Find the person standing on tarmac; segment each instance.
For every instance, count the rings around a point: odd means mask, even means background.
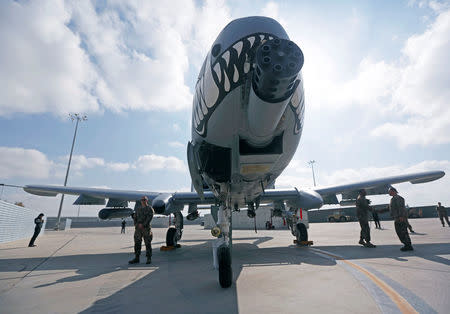
[[[125,230],[126,222],[122,217],[121,228],[121,235],[122,233],[125,234]]]
[[[370,229],[368,221],[368,215],[369,211],[373,213],[373,209],[369,205],[369,200],[366,199],[366,190],[362,189],[359,192],[356,202],[356,209],[357,217],[359,221],[361,228],[359,244],[369,248],[375,248],[376,246],[371,243],[370,233]]]
[[[399,250],[404,251],[412,251],[413,249],[409,235],[407,229],[408,222],[407,221],[407,212],[405,206],[405,202],[404,198],[398,195],[398,191],[394,188],[390,187],[388,191],[390,196],[392,196],[389,207],[390,213],[394,220],[395,229],[400,241],[405,245]]]
[[[440,219],[443,227],[445,227],[444,220],[445,219],[447,223],[448,226],[450,227],[449,219],[448,218],[447,211],[445,207],[441,205],[441,202],[438,202],[438,206],[436,206],[436,209],[438,213]]]
[[[136,202],[134,220],[135,227],[134,240],[134,248],[135,258],[129,261],[129,264],[135,264],[140,262],[140,258],[142,242],[142,238],[144,238],[146,249],[146,253],[147,259],[146,264],[151,264],[152,250],[151,243],[153,236],[150,223],[154,215],[154,209],[148,205],[148,199],[145,195],[140,202]]]
[[[380,220],[377,212],[375,211],[377,210],[373,210],[372,212],[373,220],[377,229],[381,229]]]
[[[41,213],[34,219],[35,227],[34,233],[30,241],[28,246],[30,247],[34,247],[36,246],[34,243],[41,230],[44,221],[42,217],[45,215],[42,213]]]

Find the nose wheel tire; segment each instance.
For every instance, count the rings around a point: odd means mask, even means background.
[[[300,243],[304,241],[308,241],[308,234],[306,226],[302,223],[298,223],[296,226],[297,230],[296,239],[298,243]]]
[[[231,256],[230,249],[228,246],[224,245],[220,247],[219,246],[217,253],[218,260],[219,266],[219,282],[222,288],[227,288],[231,286],[232,282],[232,277]]]
[[[176,229],[175,227],[171,227],[167,230],[166,237],[166,244],[168,247],[172,247],[176,246],[177,243],[176,238]]]

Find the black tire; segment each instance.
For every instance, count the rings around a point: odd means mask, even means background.
[[[344,216],[341,216],[340,219],[341,222],[346,222],[347,220],[348,219]]]
[[[176,240],[175,242],[176,232],[176,228],[174,227],[169,227],[166,234],[166,245],[169,246],[176,246]]]
[[[297,230],[297,242],[308,241],[308,234],[306,226],[302,223],[298,223],[296,226]]]
[[[333,217],[329,217],[328,220],[330,222],[334,222],[337,220]]]
[[[221,287],[223,288],[227,288],[231,286],[232,284],[232,277],[231,256],[230,249],[228,246],[222,245],[224,246],[219,247],[217,252],[219,265],[219,282]]]

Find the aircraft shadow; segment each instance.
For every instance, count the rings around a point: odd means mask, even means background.
[[[38,271],[53,270],[61,270],[76,269],[76,274],[33,287],[37,289],[62,283],[82,281],[108,274],[110,278],[116,271],[133,270],[151,271],[146,275],[108,296],[96,301],[81,313],[94,313],[98,312],[121,313],[129,311],[148,312],[177,312],[190,313],[239,312],[236,284],[227,289],[222,289],[218,283],[218,272],[212,268],[211,240],[190,240],[181,242],[182,248],[174,251],[162,252],[155,245],[152,264],[127,265],[127,261],[132,257],[132,253],[90,254],[52,257],[38,267]],[[300,248],[294,245],[286,247],[261,247],[257,246],[273,239],[270,237],[256,237],[252,238],[235,238],[233,246],[233,280],[236,281],[244,268],[283,265],[294,265],[307,264],[325,266],[332,266],[336,264],[335,260],[319,256],[307,248]],[[379,245],[374,250],[354,245],[328,246],[314,246],[314,248],[325,250],[350,260],[382,258],[391,258],[399,260],[409,256],[415,256],[446,265],[450,265],[449,261],[437,255],[450,254],[450,244],[442,243],[414,245],[416,251],[408,252],[399,251],[400,245]],[[0,270],[4,271],[29,265],[28,271],[41,262],[43,258],[30,258],[26,259],[0,259]],[[244,243],[239,241],[251,241]]]

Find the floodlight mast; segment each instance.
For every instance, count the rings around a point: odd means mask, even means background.
[[[315,176],[314,171],[314,163],[316,162],[315,160],[311,160],[307,162],[309,163],[307,164],[311,165],[312,170],[313,180],[314,186],[316,186]]]
[[[85,121],[87,120],[87,116],[76,113],[74,114],[69,114],[69,116],[72,121],[76,120],[76,125],[70,153],[67,169],[64,184],[64,186],[66,186],[71,163],[72,155],[76,138],[78,123],[81,121]],[[57,220],[54,230],[60,230],[60,222],[61,214],[64,198],[64,194],[62,194],[58,213]]]

